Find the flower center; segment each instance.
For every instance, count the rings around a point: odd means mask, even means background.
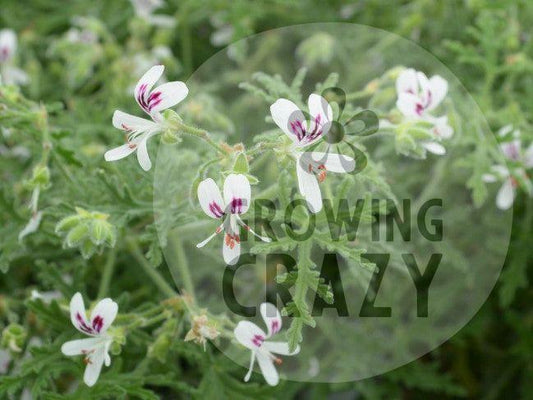
[[[225,239],[225,243],[230,249],[234,249],[235,246],[240,243],[240,238],[238,234],[234,234],[234,235],[227,233],[226,232]]]
[[[308,169],[309,173],[313,173],[313,172],[317,174],[318,181],[321,183],[326,180],[327,174],[327,170],[324,164],[320,164],[315,168],[313,164],[311,162],[308,166]]]

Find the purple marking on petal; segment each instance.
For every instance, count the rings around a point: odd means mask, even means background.
[[[265,339],[264,336],[255,334],[257,335],[254,335],[253,340],[252,338],[252,343],[257,347],[261,347]]]
[[[159,92],[154,92],[150,94],[147,101],[149,111],[150,111],[162,101],[161,94],[163,93]]]
[[[295,134],[298,140],[299,141],[300,141],[305,137],[306,133],[306,131],[301,121],[300,120],[296,120],[291,122],[290,123],[290,127],[291,131]]]
[[[321,116],[319,113],[314,119],[314,127],[312,132],[308,135],[306,139],[308,142],[313,140],[321,135],[323,131],[321,125],[320,126],[321,120]]]
[[[280,326],[279,321],[277,320],[273,320],[271,324],[271,330],[272,334],[279,332]]]
[[[2,47],[0,51],[0,62],[4,62],[8,60],[10,56],[9,52],[10,52],[8,47]]]
[[[242,198],[233,198],[231,202],[231,213],[234,214],[238,213],[238,214],[242,213],[242,210],[243,202]]]
[[[92,328],[88,326],[84,320],[79,312],[77,313],[76,314],[76,320],[78,321],[79,327],[82,331],[89,334],[93,334],[94,332]]]
[[[420,116],[424,112],[425,108],[421,103],[416,103],[415,110],[416,114]]]
[[[209,209],[213,215],[217,218],[221,218],[225,213],[224,212],[219,205],[215,202],[211,202],[209,205]]]
[[[101,329],[102,329],[104,320],[103,319],[100,315],[98,315],[93,319],[92,324],[92,326],[95,331],[99,333],[100,333]]]
[[[144,82],[139,88],[139,90],[137,96],[137,100],[141,106],[145,111],[149,112],[149,106],[147,102],[146,101],[145,97],[147,86]]]

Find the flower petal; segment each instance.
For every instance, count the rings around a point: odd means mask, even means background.
[[[105,359],[107,354],[103,346],[98,348],[92,353],[88,357],[88,363],[85,370],[84,377],[84,381],[87,386],[92,387],[97,381],[99,376]]]
[[[422,115],[423,111],[423,107],[421,104],[420,100],[416,95],[409,93],[404,92],[399,94],[397,99],[396,105],[399,110],[403,115],[408,116],[418,117]]]
[[[515,139],[515,140],[508,142],[501,143],[500,146],[501,151],[502,151],[507,159],[515,161],[519,160],[521,151],[521,142],[519,139]]]
[[[426,141],[421,143],[424,148],[428,151],[434,154],[438,155],[442,155],[446,154],[446,150],[444,146],[437,142]]]
[[[116,302],[109,298],[105,298],[98,302],[94,308],[91,314],[91,328],[98,334],[102,334],[106,332],[109,327],[115,319],[118,311],[118,306]]]
[[[148,100],[148,108],[151,113],[156,113],[174,106],[183,100],[188,94],[188,89],[185,83],[180,81],[171,82],[165,83],[159,86],[150,93]]]
[[[328,172],[343,173],[347,173],[353,171],[355,167],[355,160],[351,157],[341,154],[331,153],[315,152],[311,152],[310,156],[313,162],[321,164],[325,166]]]
[[[149,155],[147,147],[147,142],[150,137],[149,134],[141,139],[137,145],[137,158],[139,163],[141,167],[144,171],[148,171],[151,169],[152,165]]]
[[[0,62],[5,62],[9,60],[14,54],[16,50],[17,44],[17,40],[16,35],[14,31],[10,29],[2,29],[0,32]]]
[[[303,112],[291,101],[283,98],[278,100],[273,104],[270,107],[271,116],[278,127],[297,145],[307,145],[307,142],[302,142],[307,132],[307,124]]]
[[[136,150],[136,146],[131,144],[125,144],[120,146],[119,146],[108,151],[104,154],[104,159],[109,162],[114,161],[116,161],[124,158],[128,156]]]
[[[331,122],[333,118],[333,112],[331,107],[327,101],[322,96],[315,94],[311,94],[308,99],[308,106],[311,117],[310,125],[308,133],[306,137],[307,144],[310,144],[316,141],[328,132],[331,126]]]
[[[238,261],[240,257],[240,237],[238,233],[234,234],[226,232],[225,235],[223,245],[223,259],[227,265],[235,265]]]
[[[506,210],[510,208],[513,204],[515,196],[515,190],[512,183],[512,179],[506,179],[498,192],[496,200],[496,204],[498,208],[502,210]]]
[[[453,131],[452,127],[448,125],[448,119],[446,115],[441,117],[433,118],[429,119],[429,121],[434,123],[433,132],[436,137],[443,139],[448,139],[453,136]]]
[[[265,332],[259,327],[255,324],[249,321],[240,321],[237,325],[234,330],[234,334],[237,341],[245,347],[254,351],[258,350],[261,346],[265,340],[266,336]]]
[[[239,174],[229,174],[225,180],[224,185],[224,199],[228,209],[233,214],[242,214],[246,213],[250,205],[251,195],[251,191],[250,184],[245,175]]]
[[[304,159],[300,156],[297,160],[296,164],[296,168],[299,190],[301,194],[307,202],[309,208],[312,213],[318,213],[322,208],[322,201],[321,194],[318,182],[314,174],[309,172],[308,171],[308,166]]]
[[[295,350],[292,352],[289,351],[289,346],[287,342],[286,342],[265,341],[262,347],[263,349],[276,354],[285,355],[290,356],[298,354],[300,351],[300,346],[297,346]]]
[[[429,101],[427,106],[427,110],[431,110],[437,107],[442,101],[446,95],[448,91],[448,83],[445,79],[438,75],[430,77],[428,84],[429,84],[429,90],[430,96]]]
[[[102,346],[103,344],[102,338],[96,337],[88,338],[76,340],[69,341],[64,343],[61,348],[62,353],[67,356],[74,356],[82,354],[86,354],[95,349]]]
[[[268,355],[261,352],[257,352],[256,356],[258,361],[259,366],[264,377],[266,382],[271,386],[276,386],[279,382],[279,375],[275,367],[272,359]]]
[[[83,299],[81,294],[78,291],[72,298],[70,304],[70,315],[72,324],[81,332],[94,337],[95,333],[86,317],[86,313]]]
[[[418,94],[418,82],[415,70],[411,68],[403,70],[398,77],[396,81],[396,88],[398,95],[401,93],[405,93]]]
[[[163,73],[164,69],[164,65],[156,65],[151,68],[141,77],[136,86],[134,90],[134,95],[137,102],[144,111],[150,114],[148,103],[149,98],[151,89]]]
[[[197,192],[200,204],[204,212],[210,217],[218,219],[222,218],[225,214],[225,204],[223,200],[219,189],[213,179],[208,178],[199,183]]]
[[[123,112],[119,110],[116,110],[113,115],[112,122],[114,127],[121,130],[125,131],[129,133],[134,132],[144,132],[153,130],[158,126],[155,122],[142,118]]]
[[[267,327],[268,331],[267,338],[277,333],[281,330],[282,325],[282,321],[281,316],[277,308],[273,304],[269,303],[262,303],[260,306],[260,312]]]

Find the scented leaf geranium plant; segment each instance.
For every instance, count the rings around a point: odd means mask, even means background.
[[[6,0],[0,17],[0,219],[0,332],[0,399],[266,399],[343,396],[366,399],[416,398],[528,398],[530,394],[530,276],[532,205],[531,201],[532,133],[530,74],[533,56],[528,31],[533,13],[529,4],[504,1],[500,8],[486,7],[484,2],[467,2],[459,14],[455,5],[413,0],[408,6],[370,3],[364,7],[300,0],[297,11],[280,1],[250,5],[186,1],[78,2],[73,6],[51,1],[23,3]],[[361,255],[370,251],[363,238],[332,240],[325,214],[328,205],[337,206],[341,197],[376,196],[396,201],[401,192],[370,148],[406,163],[426,162],[435,173],[446,173],[446,157],[458,148],[468,151],[450,170],[464,181],[474,207],[493,205],[501,212],[515,213],[510,250],[501,281],[475,325],[430,355],[379,378],[337,385],[290,382],[292,361],[304,366],[309,379],[322,371],[318,351],[309,344],[309,331],[343,342],[335,326],[318,329],[310,297],[331,305],[335,295],[312,258],[314,248],[340,254],[363,285],[376,266]],[[410,37],[436,54],[460,78],[486,116],[501,148],[495,151],[477,135],[479,129],[453,97],[452,84],[438,71],[404,57],[401,64],[371,75],[354,67],[337,44],[345,40],[321,31],[298,38],[293,51],[275,36],[251,48],[240,42],[223,51],[231,61],[232,73],[216,70],[208,85],[190,85],[188,78],[216,50],[209,40],[213,29],[224,27],[235,40],[271,28],[314,21],[317,14],[331,21],[365,23]],[[197,266],[187,258],[190,253],[211,260],[209,273],[215,275],[243,260],[245,250],[255,256],[291,250],[299,260],[294,270],[278,274],[275,281],[292,294],[286,304],[256,303],[258,325],[249,318],[206,308],[190,276]],[[303,200],[292,221],[297,228],[316,218],[316,234],[305,240],[279,237],[253,223],[254,201],[268,196],[279,206]],[[169,150],[186,166],[168,186],[179,194],[165,208],[154,194],[153,176],[165,168],[155,156],[158,149]],[[347,133],[339,144],[329,139],[365,109],[376,111],[381,130],[368,138]],[[402,187],[431,192],[435,184],[422,185],[431,173],[404,177]],[[346,93],[345,104],[326,93],[329,87],[359,88]],[[344,362],[349,370],[376,360],[351,357]],[[362,224],[386,211],[361,209]],[[276,165],[280,173],[266,183],[268,161]],[[242,365],[238,366],[217,348],[223,345],[230,349]],[[254,269],[249,282],[270,279]],[[273,49],[285,51],[283,59],[268,57]],[[286,222],[278,214],[270,221],[275,228]],[[410,332],[402,332],[397,340],[410,344]],[[464,210],[451,210],[449,216],[462,218]],[[261,110],[259,115],[248,114],[249,104]],[[391,47],[389,42],[377,45],[384,52]],[[239,132],[251,140],[240,144]],[[251,377],[256,364],[261,375]]]

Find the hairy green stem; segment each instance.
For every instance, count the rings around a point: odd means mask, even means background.
[[[144,271],[150,278],[153,282],[161,291],[165,296],[170,297],[174,297],[178,294],[174,290],[166,281],[147,260],[142,253],[136,241],[130,238],[126,241],[131,254],[139,264]]]
[[[103,298],[107,296],[112,275],[113,275],[114,268],[116,257],[116,248],[111,248],[108,255],[101,278],[98,294],[99,299]]]
[[[172,238],[170,240],[172,244],[171,249],[173,253],[172,259],[176,262],[169,263],[169,267],[174,278],[179,276],[180,280],[183,284],[183,286],[187,293],[194,298],[194,287],[189,269],[188,262],[184,251],[182,239]]]
[[[173,126],[180,131],[199,138],[208,144],[223,155],[227,155],[229,152],[220,145],[213,141],[208,132],[202,129],[193,127],[185,124],[181,122],[174,122]]]

